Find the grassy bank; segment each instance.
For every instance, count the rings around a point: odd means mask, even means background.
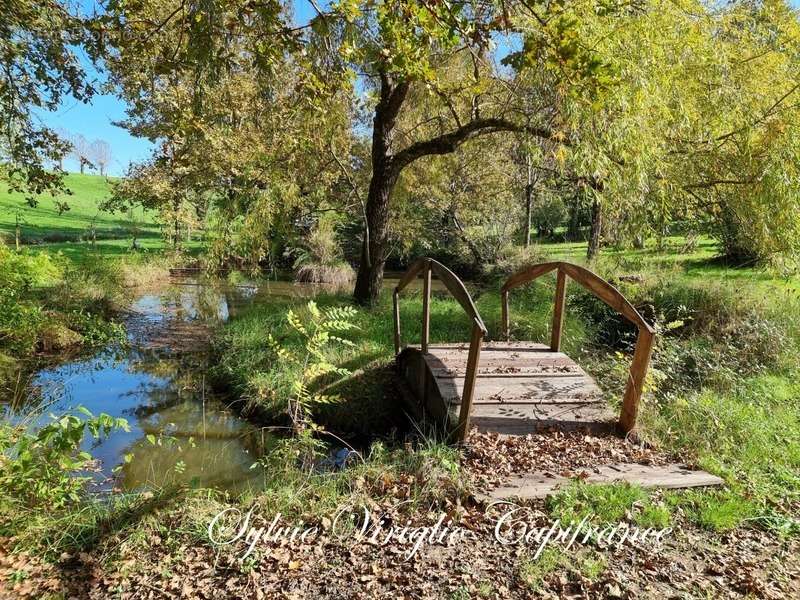
[[[756,584],[765,577],[746,561],[758,560],[760,569],[777,570],[784,596],[800,528],[796,519],[800,506],[800,389],[797,383],[800,312],[792,281],[749,270],[728,271],[706,264],[697,275],[696,264],[621,261],[619,257],[607,258],[595,268],[611,280],[634,274],[640,277],[618,284],[632,301],[657,318],[660,333],[641,417],[641,437],[661,453],[707,469],[725,478],[725,488],[703,491],[651,492],[625,485],[588,486],[578,482],[545,502],[533,502],[539,525],[557,518],[568,521],[591,515],[594,524],[622,522],[641,527],[674,527],[677,536],[656,553],[614,551],[593,546],[568,550],[552,547],[536,558],[530,549],[509,554],[491,540],[492,519],[476,501],[475,452],[491,457],[489,470],[514,461],[518,455],[548,452],[522,439],[501,451],[476,437],[470,450],[458,450],[407,429],[390,364],[393,357],[391,303],[386,294],[374,309],[356,311],[342,337],[351,342],[326,345],[324,359],[349,373],[330,372],[309,382],[311,393],[325,394],[326,401],[311,405],[312,420],[323,427],[278,442],[273,451],[253,464],[260,485],[241,497],[208,490],[168,489],[120,496],[110,503],[83,496],[48,510],[8,493],[0,497],[0,568],[12,574],[16,591],[45,578],[64,594],[91,589],[97,598],[112,593],[189,595],[180,582],[192,579],[212,597],[216,594],[310,595],[336,597],[404,593],[443,598],[510,597],[565,593],[577,586],[592,597],[640,596],[683,593],[765,595]],[[304,356],[313,316],[351,305],[348,293],[316,296],[316,309],[305,300],[279,296],[233,317],[213,340],[217,358],[212,376],[248,405],[254,419],[287,425],[287,401],[305,371],[285,353]],[[592,372],[614,406],[618,404],[631,351],[631,331],[610,311],[572,283],[569,288],[564,349]],[[394,522],[428,526],[440,512],[476,533],[471,540],[403,562],[399,549],[345,542],[331,534],[331,516],[344,505],[366,506]],[[243,561],[244,541],[220,549],[208,536],[209,522],[222,510],[254,511],[257,526],[268,527],[273,515],[321,528],[317,542],[288,547],[279,543],[262,543]],[[554,283],[548,278],[511,294],[512,331],[517,339],[547,340],[549,333]],[[458,304],[436,292],[431,307],[431,340],[465,340],[470,326]],[[496,285],[470,288],[493,337],[499,330],[500,308]],[[420,338],[420,293],[410,292],[400,305],[404,340]],[[691,570],[725,569],[724,582],[685,581],[670,569],[681,561],[691,561]],[[361,451],[339,464],[331,460],[344,438],[357,442]],[[21,566],[13,561],[22,549],[35,555]],[[74,573],[94,573],[78,583]],[[748,550],[746,560],[738,552],[742,543]],[[3,548],[13,562],[3,563]],[[339,587],[337,581],[358,582]]]
[[[165,280],[169,276],[168,267],[174,260],[163,256],[153,261],[154,256],[140,253],[126,255],[114,261],[93,253],[82,252],[79,260],[72,260],[63,254],[40,248],[17,251],[0,242],[0,391],[9,402],[26,391],[27,375],[39,364],[105,346],[111,341],[124,339],[124,332],[117,320],[119,313],[126,308],[133,288]]]

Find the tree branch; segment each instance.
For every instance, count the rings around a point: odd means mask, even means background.
[[[459,127],[452,131],[424,141],[414,143],[393,156],[391,160],[395,169],[401,169],[423,156],[430,155],[438,155],[452,153],[463,143],[476,137],[501,131],[524,132],[539,138],[550,139],[553,135],[551,131],[547,129],[522,125],[500,118],[486,118],[473,120]]]

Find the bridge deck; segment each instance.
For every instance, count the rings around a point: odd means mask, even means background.
[[[550,427],[567,430],[584,427],[597,431],[614,429],[617,416],[610,410],[594,380],[566,354],[552,351],[548,346],[530,342],[487,342],[481,349],[470,422],[480,430],[512,435],[522,435]],[[457,423],[464,384],[468,352],[468,344],[441,344],[429,346],[427,354],[423,354],[418,347],[408,347],[398,357],[398,366],[418,399],[424,398],[429,413],[452,424]]]

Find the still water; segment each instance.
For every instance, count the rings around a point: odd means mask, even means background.
[[[87,437],[83,448],[98,460],[94,486],[96,491],[129,490],[180,484],[239,491],[258,484],[259,469],[250,469],[256,460],[265,453],[276,439],[265,430],[256,428],[229,409],[226,399],[215,395],[204,378],[209,365],[208,345],[212,328],[256,305],[292,298],[309,298],[330,289],[320,285],[262,281],[232,285],[226,281],[181,279],[154,292],[141,293],[132,304],[124,319],[128,344],[111,346],[91,357],[81,357],[38,372],[28,399],[22,406],[4,407],[10,418],[34,427],[48,422],[51,415],[73,414],[80,405],[96,415],[103,413],[128,420],[129,432],[117,430],[99,440]],[[398,280],[387,277],[384,286],[393,287]],[[30,415],[39,415],[32,423]]]
[[[95,477],[97,490],[130,490],[144,487],[183,484],[238,490],[257,483],[259,470],[250,468],[273,440],[267,432],[257,429],[231,411],[224,400],[214,394],[205,380],[210,329],[253,305],[287,297],[310,297],[321,291],[319,286],[281,282],[263,282],[233,286],[224,282],[201,282],[187,280],[178,281],[156,292],[145,293],[136,298],[124,320],[128,344],[108,348],[92,357],[83,357],[39,372],[33,382],[31,397],[39,406],[41,416],[33,426],[45,423],[53,416],[74,412],[79,405],[97,415],[103,412],[127,420],[131,431],[117,431],[99,440],[88,438],[83,447],[99,461]],[[24,408],[15,410],[17,420],[32,413],[30,401]]]

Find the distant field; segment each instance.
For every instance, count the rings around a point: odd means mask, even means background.
[[[8,192],[6,187],[0,187],[0,235],[8,241],[13,241],[18,213],[21,220],[21,232],[24,243],[77,241],[83,237],[88,238],[91,224],[94,218],[98,238],[127,239],[130,235],[131,222],[129,214],[101,212],[97,207],[110,193],[110,183],[106,178],[96,175],[69,174],[66,178],[67,187],[72,191],[72,195],[61,195],[54,197],[48,194],[42,195],[36,208],[29,207],[22,194]],[[159,233],[152,216],[141,209],[136,209],[133,216],[140,230],[139,237],[158,237]],[[69,206],[69,210],[59,214],[54,200],[65,201]]]

